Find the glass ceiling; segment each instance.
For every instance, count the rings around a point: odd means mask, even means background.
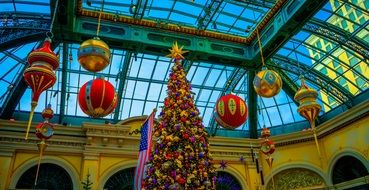
[[[290,38],[269,61],[273,63],[273,67],[281,69],[296,85],[300,86],[299,76],[304,75],[307,80],[307,84],[319,92],[318,102],[323,106],[321,115],[348,101],[339,96],[327,86],[337,89],[351,99],[369,88],[369,71],[368,66],[369,48],[369,1],[365,0],[331,0],[308,21],[297,34]],[[118,90],[119,84],[124,84],[119,112],[117,116],[113,113],[104,119],[112,120],[116,117],[119,121],[134,116],[148,115],[154,107],[160,109],[166,96],[166,86],[170,69],[172,64],[169,59],[163,56],[156,56],[140,53],[136,54],[118,49],[112,49],[112,60],[110,65],[98,75],[94,75],[80,67],[77,60],[77,51],[80,45],[73,43],[67,45],[68,65],[61,65],[56,72],[58,80],[54,86],[41,95],[36,112],[41,112],[47,104],[51,103],[56,114],[60,114],[62,80],[61,82],[62,68],[66,67],[67,75],[66,86],[65,115],[88,118],[80,109],[77,102],[78,90],[85,82],[102,75]],[[215,1],[198,0],[194,2],[186,0],[168,1],[164,3],[154,0],[148,0],[146,9],[140,8],[143,12],[142,17],[146,19],[150,19],[201,28],[200,20],[211,6],[211,15],[209,24],[205,29],[246,37],[248,34],[246,30],[254,28],[256,23],[268,12],[273,5],[272,1],[264,1],[264,4],[239,2],[228,0],[222,1],[214,8]],[[209,127],[212,122],[215,103],[222,94],[227,93],[227,83],[236,72],[240,72],[239,68],[221,65],[216,63],[194,62],[189,61],[184,64],[190,65],[187,76],[192,85],[196,104],[203,118],[204,125]],[[305,120],[297,113],[297,106],[289,94],[282,90],[278,95],[272,98],[262,98],[258,100],[258,129],[264,125],[268,127],[282,127]],[[38,41],[0,52],[0,107],[2,107],[24,69],[26,57],[31,50],[39,45]],[[8,15],[17,14],[25,6],[31,11],[40,6],[44,6],[44,14],[50,14],[48,1],[15,1],[0,1],[0,12]],[[104,0],[104,11],[111,12],[118,15],[135,16],[134,1],[124,1]],[[232,91],[247,101],[248,97],[248,72],[244,73]],[[30,111],[31,90],[28,88],[16,108],[16,112],[26,112]],[[83,8],[97,10],[101,8],[101,0],[83,0]],[[63,43],[59,43],[55,50],[60,56],[60,64],[63,57]],[[248,131],[248,122],[247,122],[236,130]],[[6,29],[4,18],[0,24],[0,32]],[[127,73],[121,73],[125,63],[129,64]],[[12,17],[8,16],[6,22],[13,21]]]
[[[153,20],[164,23],[171,23],[183,26],[190,26],[195,28],[242,36],[248,35],[251,28],[254,28],[256,25],[274,5],[274,0],[264,1],[248,1],[252,3],[246,3],[241,1],[229,0],[198,0],[194,1],[188,0],[170,0],[166,1],[156,0],[152,0],[142,1],[147,4],[140,5],[136,0],[129,1],[111,0],[85,0],[82,5],[83,9],[96,10],[104,9],[104,12],[109,12],[118,16],[122,15],[132,17]]]

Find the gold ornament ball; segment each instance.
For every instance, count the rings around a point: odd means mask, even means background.
[[[265,69],[257,73],[255,77],[253,82],[254,88],[257,94],[263,97],[269,98],[274,96],[278,94],[280,91],[282,87],[282,81],[279,75],[279,74],[272,70]]]
[[[110,62],[110,50],[108,45],[103,41],[96,37],[95,38],[84,41],[80,46],[79,50],[78,51],[78,60],[81,66],[85,69],[92,72],[98,72],[102,70],[108,66]]]

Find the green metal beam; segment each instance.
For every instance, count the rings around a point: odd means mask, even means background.
[[[18,75],[15,81],[14,86],[12,89],[12,90],[8,95],[4,101],[3,105],[3,109],[1,110],[0,117],[2,119],[10,119],[13,115],[15,109],[21,98],[26,90],[28,86],[24,79],[23,78],[23,72],[29,67],[25,65],[20,71],[21,74]],[[25,58],[23,61],[21,58],[22,62],[25,62]]]
[[[198,29],[203,30],[207,29],[213,18],[216,14],[221,6],[221,5],[223,2],[223,0],[213,0],[211,1],[207,1],[207,2],[204,8],[204,15],[198,18],[197,22],[198,26]]]
[[[2,53],[3,53],[7,56],[15,60],[21,64],[26,65],[27,63],[26,59],[27,58],[23,59],[12,53],[8,51],[2,51]]]
[[[61,76],[62,74],[61,83],[61,92],[60,107],[60,111],[59,113],[60,115],[58,119],[58,123],[62,125],[65,114],[66,99],[67,79],[68,57],[69,59],[68,52],[68,45],[67,43],[63,43],[62,50],[63,50],[63,54]]]
[[[226,0],[227,2],[231,2],[235,4],[242,4],[243,6],[254,5],[258,7],[272,8],[273,6],[277,1],[278,0]]]
[[[204,61],[252,69],[261,65],[258,46],[256,38],[252,41],[250,46],[245,46],[244,44],[216,39],[206,38],[194,35],[190,35],[185,33],[173,32],[168,30],[169,26],[165,25],[146,27],[135,25],[130,25],[119,22],[105,21],[101,22],[101,31],[100,35],[103,40],[109,44],[109,46],[132,51],[152,54],[157,55],[165,55],[174,41],[178,41],[178,43],[185,46],[186,50],[190,50],[189,57],[192,53],[195,61]],[[302,0],[298,1],[288,0],[285,4],[268,23],[260,33],[264,51],[265,58],[271,57],[294,33],[300,29],[303,25],[327,0],[321,1]],[[69,41],[80,42],[94,36],[96,32],[97,23],[95,18],[76,16],[72,9],[65,12],[70,12],[65,19],[64,23],[56,25],[54,28],[55,38]],[[68,5],[76,1],[71,1]]]
[[[24,65],[19,72],[20,73],[15,80],[15,82],[13,85],[13,87],[9,93],[4,101],[3,106],[3,108],[0,113],[0,118],[5,119],[10,119],[13,115],[15,109],[20,100],[28,86],[23,78],[23,73],[28,67],[28,65],[25,57],[24,60],[11,52],[7,51],[3,51],[1,52],[5,54],[4,55],[8,56],[15,60],[20,64]]]
[[[311,66],[309,67],[310,69],[304,71],[300,74],[303,74],[309,71],[313,68],[320,63],[323,63],[327,58],[337,62],[341,64],[343,66],[348,68],[352,67],[346,62],[333,55],[333,53],[340,48],[346,51],[346,52],[350,52],[351,50],[346,47],[347,46],[338,45],[334,46],[331,50],[327,51],[325,51],[304,41],[293,38],[293,39],[290,40],[290,42],[294,42],[295,41],[299,43],[304,45],[304,46],[317,51],[318,52],[320,52],[320,58],[318,59],[311,57],[308,55],[295,50],[294,48],[286,47],[283,49],[288,50],[295,53],[303,56],[314,61],[315,63]],[[369,82],[369,80],[360,72],[352,68],[352,72],[363,79],[367,82]],[[357,84],[351,81],[347,76],[343,75],[340,76],[345,79],[354,86],[359,89],[360,89],[357,85]],[[329,69],[333,71],[338,75],[340,75],[340,73],[333,68],[328,65],[324,64],[323,65]],[[331,80],[328,76],[321,74],[321,77],[325,77],[327,79]],[[292,59],[288,58],[290,61],[294,62]],[[348,92],[347,90],[342,87],[342,90],[346,90]],[[353,54],[356,52],[352,51]],[[278,55],[277,57],[282,57]],[[366,63],[364,60],[363,61]]]
[[[182,64],[183,65],[183,69],[184,69],[186,76],[189,71],[194,61],[192,60],[185,59]]]
[[[309,0],[288,0],[284,6],[278,12],[264,28],[260,33],[260,38],[263,45],[263,54],[265,59],[272,57],[287,41],[299,31],[310,18],[312,18],[315,13],[320,10],[320,9],[328,0],[315,1]],[[261,61],[257,39],[254,39],[249,50],[251,57],[253,57],[252,61],[259,63],[258,67],[261,67]]]
[[[351,93],[331,79],[327,77],[318,71],[317,71],[306,66],[302,63],[300,63],[298,67],[297,64],[296,60],[291,60],[287,57],[282,56],[278,55],[273,57],[273,62],[268,62],[267,65],[268,66],[275,68],[275,67],[288,71],[297,75],[299,75],[303,73],[306,79],[320,87],[323,90],[328,94],[332,95],[334,97],[339,101],[349,106],[353,96]]]
[[[127,50],[133,52],[146,53],[154,55],[166,55],[174,42],[177,41],[179,45],[184,45],[186,50],[190,51],[186,57],[194,57],[194,60],[213,62],[216,62],[221,64],[243,66],[246,62],[252,58],[248,56],[246,47],[240,44],[218,40],[213,40],[197,36],[171,32],[157,28],[146,28],[134,25],[126,25],[121,23],[107,22],[106,21],[101,23],[101,27],[100,38],[106,42],[110,47]],[[56,30],[60,30],[62,31],[55,34],[57,39],[63,38],[68,41],[81,42],[93,37],[96,33],[96,29],[97,25],[96,21],[85,17],[76,17],[75,27],[69,28],[64,27],[60,28],[56,26]]]
[[[359,38],[352,34],[350,34],[342,29],[334,25],[324,22],[321,21],[317,19],[311,19],[303,28],[303,30],[324,38],[326,38],[336,42],[359,54],[365,58],[365,59],[369,59],[369,50],[368,45],[363,41],[365,40],[360,40]]]
[[[117,105],[114,112],[114,120],[116,123],[119,119],[119,115],[120,111],[121,103],[123,96],[123,91],[126,81],[128,73],[128,68],[129,68],[133,52],[127,51],[123,61],[123,66],[118,76],[119,78],[118,90],[117,94],[118,96]]]
[[[136,6],[134,11],[133,18],[140,19],[142,19],[144,15],[145,11],[147,7],[148,0],[137,0],[137,2],[135,6]]]
[[[342,38],[349,40],[359,45],[366,50],[369,51],[369,46],[368,48],[369,43],[365,42],[367,41],[362,40],[356,36],[351,33],[350,33],[343,29],[327,22],[324,22],[318,19],[314,18],[312,18],[305,24],[308,25],[313,25],[312,28],[322,28],[322,29],[331,31],[335,33],[334,35],[339,35],[341,39]],[[369,23],[365,23],[365,24],[361,26],[361,28],[365,28]],[[305,28],[305,27],[306,26],[302,27]]]
[[[258,138],[257,127],[258,129],[257,107],[258,97],[256,91],[254,90],[253,81],[255,77],[255,71],[249,71],[248,76],[248,84],[247,82],[248,88],[248,117],[250,137],[252,139],[256,139]]]

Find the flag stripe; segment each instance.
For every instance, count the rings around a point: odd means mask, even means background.
[[[154,120],[155,112],[152,112],[148,118],[143,125],[141,131],[141,136],[139,148],[138,160],[138,164],[136,168],[134,182],[135,190],[141,190],[142,188],[142,182],[145,176],[146,171],[146,167],[145,166],[150,156],[150,154],[152,143],[152,133]]]

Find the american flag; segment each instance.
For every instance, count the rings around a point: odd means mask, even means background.
[[[141,131],[141,137],[139,151],[138,158],[138,162],[135,173],[135,177],[134,182],[135,190],[141,190],[142,181],[145,175],[146,169],[145,165],[150,156],[150,152],[152,145],[152,132],[155,113],[155,111],[153,111],[143,125]]]

